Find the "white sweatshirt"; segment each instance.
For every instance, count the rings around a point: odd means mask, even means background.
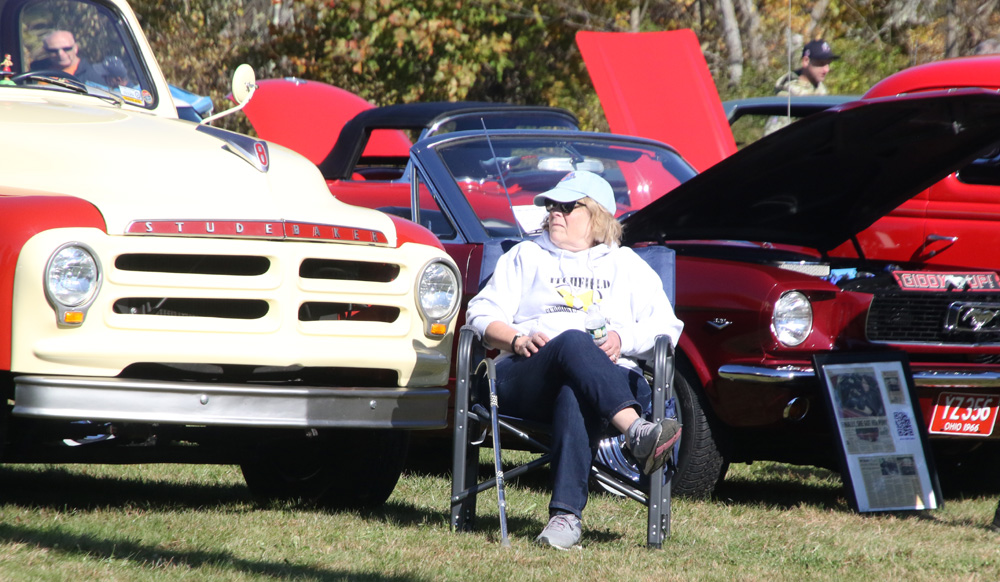
[[[656,272],[630,248],[600,244],[584,251],[572,252],[555,247],[545,231],[541,236],[518,244],[499,259],[493,275],[483,290],[469,302],[466,321],[485,336],[486,326],[495,321],[502,321],[526,335],[540,330],[551,338],[568,329],[585,330],[586,310],[595,302],[607,320],[608,331],[616,331],[622,343],[620,364],[635,368],[634,362],[623,359],[645,359],[651,357],[656,335],[667,334],[675,347],[684,325],[675,315]]]

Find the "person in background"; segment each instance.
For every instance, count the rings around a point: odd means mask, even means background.
[[[816,40],[806,44],[803,48],[799,69],[787,73],[777,80],[775,84],[775,94],[779,96],[794,96],[825,95],[829,94],[824,81],[830,71],[832,61],[839,59],[839,55],[834,54],[829,44],[823,40]],[[764,135],[768,135],[790,124],[792,119],[787,116],[772,116],[765,125]]]
[[[670,418],[656,424],[641,417],[650,404],[651,390],[635,361],[652,352],[657,334],[667,334],[675,346],[684,325],[674,313],[657,273],[630,248],[620,246],[621,225],[615,218],[616,204],[612,186],[601,176],[587,171],[569,172],[555,187],[534,197],[534,204],[548,209],[541,236],[517,244],[501,257],[489,282],[469,303],[466,320],[481,333],[487,346],[505,351],[496,364],[498,402],[501,413],[552,425],[552,495],[549,506],[549,521],[535,542],[566,551],[578,543],[582,536],[581,516],[587,501],[590,470],[600,440],[612,431],[626,435],[626,445],[646,475],[662,467],[682,432],[679,424]],[[600,312],[598,328],[589,323]]]
[[[30,69],[34,71],[49,70],[59,70],[73,76],[83,83],[91,83],[105,86],[105,72],[101,66],[92,64],[89,60],[79,55],[79,47],[73,34],[65,30],[55,30],[43,37],[43,47],[46,53],[47,57],[33,62]]]

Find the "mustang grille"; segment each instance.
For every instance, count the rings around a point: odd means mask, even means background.
[[[1000,329],[985,328],[977,332],[966,329],[947,329],[949,308],[955,303],[983,305],[1000,310],[1000,293],[926,292],[888,292],[882,291],[874,296],[868,315],[867,330],[868,339],[875,342],[893,342],[951,344],[980,344],[1000,342]]]

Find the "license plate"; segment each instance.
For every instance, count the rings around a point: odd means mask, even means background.
[[[942,434],[976,436],[990,436],[993,432],[1000,404],[1000,396],[996,395],[970,394],[945,392],[940,394],[934,407],[933,414],[929,427],[929,432],[935,434]]]

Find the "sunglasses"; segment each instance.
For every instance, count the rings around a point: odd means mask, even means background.
[[[59,52],[63,52],[67,53],[72,51],[75,47],[75,45],[69,45],[71,46],[63,47],[45,48],[45,51],[50,54],[58,54]]]
[[[571,214],[576,208],[584,206],[584,204],[578,201],[570,202],[557,202],[547,199],[545,202],[545,208],[549,213],[557,211],[565,215]]]

